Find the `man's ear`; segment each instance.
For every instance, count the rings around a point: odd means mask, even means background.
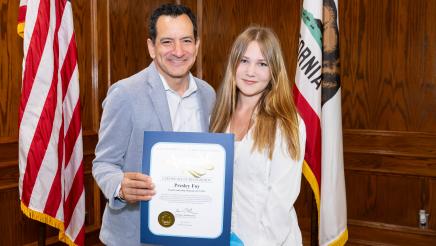
[[[149,37],[147,40],[147,44],[150,57],[153,59],[155,58],[155,46],[153,42]]]

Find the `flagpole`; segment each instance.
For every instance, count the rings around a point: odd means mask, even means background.
[[[46,244],[45,245],[46,237],[46,224],[41,222],[38,222],[39,231],[38,236],[38,246],[45,246]]]
[[[319,245],[318,240],[318,214],[316,202],[314,193],[311,194],[313,194],[312,198],[311,215],[311,233],[310,237],[311,241],[311,246],[317,246]]]

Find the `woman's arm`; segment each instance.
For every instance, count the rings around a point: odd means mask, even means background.
[[[288,153],[286,144],[282,137],[279,128],[277,131],[275,148],[271,162],[268,186],[269,191],[265,201],[264,209],[261,218],[261,222],[264,229],[270,240],[279,243],[283,243],[289,233],[289,229],[293,222],[291,219],[291,213],[293,210],[293,206],[299,194],[300,190],[303,163],[305,147],[306,135],[304,123],[300,119],[299,130],[300,154],[298,160],[293,160]]]

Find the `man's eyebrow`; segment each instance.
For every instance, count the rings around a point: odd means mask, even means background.
[[[159,40],[159,41],[164,40],[175,40],[173,38],[167,37],[161,37]]]

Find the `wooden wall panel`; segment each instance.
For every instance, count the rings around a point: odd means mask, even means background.
[[[93,44],[95,34],[93,28],[92,30],[91,16],[96,14],[91,12],[92,6],[96,0],[89,1],[72,1],[74,17],[74,23],[77,46],[78,58],[78,63],[80,86],[80,100],[82,108],[81,112],[82,122],[82,130],[85,131],[93,130],[95,112],[93,107],[95,98],[93,91],[92,75],[93,63],[92,55],[94,47]]]
[[[0,193],[0,215],[2,219],[0,225],[0,230],[2,233],[2,245],[23,245],[30,242],[34,241],[37,237],[38,229],[36,221],[33,221],[26,218],[22,213],[19,206],[19,201],[18,192],[16,188],[11,189],[2,189]]]
[[[423,0],[412,1],[408,0],[391,1],[387,0],[353,0],[349,1],[340,1],[340,31],[341,53],[343,100],[343,128],[358,129],[369,129],[420,132],[435,132],[436,120],[436,77],[435,73],[436,61],[436,32],[434,26],[436,19],[436,2]]]
[[[384,245],[389,246],[393,245],[402,246],[427,246],[436,244],[436,240],[432,232],[424,229],[405,227],[374,222],[370,222],[358,220],[348,219],[349,239],[347,245],[354,246],[360,245],[358,246],[366,245],[370,246],[375,245]]]
[[[22,60],[18,58],[24,56],[21,48],[22,43],[16,31],[18,27],[16,27],[18,11],[19,1],[0,0],[0,65],[0,132],[0,139],[18,135],[18,110],[21,80],[21,64]]]
[[[347,192],[347,199],[358,205],[351,205],[348,209],[348,216],[356,220],[360,220],[405,226],[417,227],[418,210],[424,207],[424,204],[428,203],[428,185],[425,178],[419,177],[406,177],[399,175],[372,175],[367,173],[355,172],[351,171],[346,173],[347,177],[347,189],[354,192]]]
[[[19,204],[19,200],[17,186],[8,188],[0,187],[0,218],[2,218],[0,222],[1,241],[1,245],[23,245],[32,243],[36,241],[38,237],[39,224],[36,221],[28,219],[21,211]],[[85,176],[86,208],[86,213],[85,224],[87,227],[87,232],[91,233],[96,230],[100,226],[95,226],[94,215],[93,211],[94,207],[93,202],[95,193],[92,190],[94,181],[92,175],[90,174],[90,170],[87,170]],[[58,241],[57,238],[58,231],[50,227],[47,227],[47,241],[54,243]],[[19,173],[16,165],[15,167],[14,173]],[[2,169],[3,174],[4,169]]]
[[[96,97],[98,98],[95,107],[97,107],[96,123],[95,127],[96,131],[99,127],[100,117],[102,113],[102,108],[101,106],[103,101],[106,96],[106,93],[110,84],[111,78],[110,73],[111,69],[110,64],[111,66],[110,59],[111,55],[110,42],[110,21],[109,16],[110,0],[106,0],[104,1],[96,1],[97,16],[94,20],[93,24],[94,24],[97,31],[98,35],[96,35],[97,40],[92,40],[96,43],[97,47],[95,50],[97,53],[94,59],[96,59],[97,67],[94,66],[93,77],[92,84],[93,82],[93,90],[97,93]]]
[[[436,245],[435,213],[436,209],[434,184],[436,179],[436,99],[436,30],[434,26],[436,19],[436,2],[421,0],[414,1],[406,0],[395,1],[354,0],[340,2],[340,31],[342,98],[344,137],[344,154],[346,173],[348,217],[351,244],[380,245]],[[421,208],[430,213],[428,228],[423,229],[418,227],[418,212]]]

